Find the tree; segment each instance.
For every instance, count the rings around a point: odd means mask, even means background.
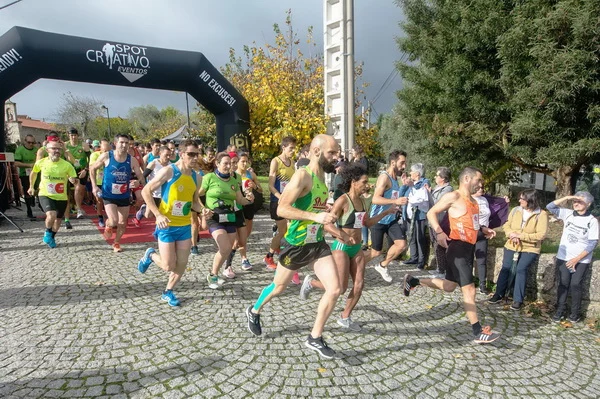
[[[133,125],[129,120],[118,117],[110,118],[110,135],[108,128],[108,119],[104,117],[98,117],[89,123],[89,133],[88,137],[95,139],[99,139],[104,138],[112,141],[115,135],[122,134],[133,135]]]
[[[191,116],[191,126],[189,130],[191,136],[200,140],[204,144],[208,146],[215,147],[216,145],[216,121],[215,116],[199,103],[197,103],[194,111]]]
[[[314,136],[326,131],[326,117],[324,111],[323,70],[322,58],[313,55],[305,56],[300,47],[300,40],[292,27],[291,11],[288,11],[285,22],[286,32],[282,31],[278,24],[274,24],[275,43],[259,47],[254,42],[252,47],[243,46],[243,59],[237,55],[234,49],[230,49],[230,61],[222,70],[223,74],[241,93],[248,100],[250,108],[250,134],[253,150],[258,158],[263,160],[276,156],[282,138],[289,135],[296,137],[300,146],[310,142]],[[312,39],[312,28],[308,28],[306,44],[314,49],[315,45]]]
[[[101,107],[102,103],[98,100],[92,97],[79,96],[69,92],[63,94],[61,102],[57,111],[56,112],[59,123],[65,126],[72,126],[78,128],[81,137],[89,137],[89,124],[101,115]]]
[[[557,195],[564,195],[572,189],[572,181],[582,164],[597,157],[600,146],[598,91],[599,46],[598,39],[600,6],[598,2],[540,0],[516,3],[510,0],[399,0],[407,18],[403,26],[406,37],[399,39],[400,49],[410,55],[408,61],[398,66],[406,84],[399,94],[400,103],[397,108],[401,135],[415,142],[420,151],[456,169],[468,164],[481,167],[487,175],[498,181],[514,177],[515,166],[552,175],[557,181]]]
[[[161,138],[173,133],[181,127],[185,123],[185,119],[182,113],[171,105],[160,110],[154,105],[145,105],[131,108],[128,113],[128,118],[133,127],[133,135],[137,140],[147,141],[154,138]]]

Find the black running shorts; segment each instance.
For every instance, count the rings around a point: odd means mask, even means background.
[[[475,245],[459,240],[453,240],[448,242],[448,248],[446,252],[447,266],[446,275],[446,279],[457,283],[461,287],[463,287],[473,283],[473,264]]]
[[[271,201],[270,204],[270,215],[272,220],[279,221],[284,219],[282,218],[277,215],[278,201]]]
[[[371,247],[376,251],[381,251],[383,248],[383,243],[384,235],[387,234],[389,238],[393,241],[400,240],[406,240],[406,233],[404,225],[397,222],[393,222],[389,224],[382,224],[378,223],[370,228],[371,234]]]
[[[297,270],[312,263],[321,258],[332,255],[330,247],[324,240],[314,243],[305,244],[301,246],[294,246],[290,244],[284,239],[281,240],[281,251],[279,257],[279,263],[288,270]]]
[[[44,196],[39,196],[39,200],[40,204],[44,211],[44,212],[55,211],[58,219],[63,219],[67,205],[67,200],[57,200]]]

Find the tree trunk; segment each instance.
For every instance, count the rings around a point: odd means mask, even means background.
[[[567,166],[563,165],[556,168],[552,175],[555,180],[556,188],[556,199],[561,198],[568,195],[572,195],[574,190],[573,183],[572,179],[574,171],[574,166]]]

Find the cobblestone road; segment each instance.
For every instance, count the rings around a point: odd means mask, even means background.
[[[420,398],[457,397],[598,398],[600,394],[600,335],[581,324],[569,329],[484,303],[484,297],[478,295],[478,306],[484,322],[503,334],[500,341],[486,346],[475,345],[457,293],[450,295],[419,288],[408,299],[402,295],[399,283],[408,266],[392,265],[393,284],[386,284],[372,268],[367,270],[365,292],[352,317],[364,328],[357,333],[340,330],[333,316],[326,326],[325,339],[338,353],[338,358],[324,361],[303,345],[315,316],[319,294],[303,303],[298,298],[299,287],[292,286],[263,311],[263,337],[255,338],[247,331],[244,311],[273,276],[260,263],[270,235],[271,224],[266,215],[258,215],[250,242],[250,260],[256,265],[252,272],[241,272],[218,291],[208,289],[205,279],[216,247],[210,239],[201,240],[201,255],[191,258],[189,268],[176,292],[182,301],[181,308],[171,308],[159,299],[167,276],[153,265],[144,276],[136,271],[136,264],[147,244],[124,245],[124,253],[114,255],[88,219],[74,222],[74,231],[63,230],[57,235],[58,248],[51,250],[41,243],[43,222],[20,221],[26,233],[20,234],[5,222],[0,228],[0,397],[77,397],[187,398],[192,397],[361,397]],[[10,215],[23,215],[12,209]],[[335,314],[341,310],[341,299]]]

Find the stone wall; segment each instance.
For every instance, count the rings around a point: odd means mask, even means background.
[[[554,307],[556,302],[557,280],[555,262],[555,254],[541,254],[537,262],[529,267],[526,289],[526,299],[532,301],[537,300],[541,300]],[[584,279],[582,311],[587,317],[600,317],[600,260],[593,261]],[[503,252],[503,248],[490,248],[488,250],[488,280],[496,282],[502,265]]]

